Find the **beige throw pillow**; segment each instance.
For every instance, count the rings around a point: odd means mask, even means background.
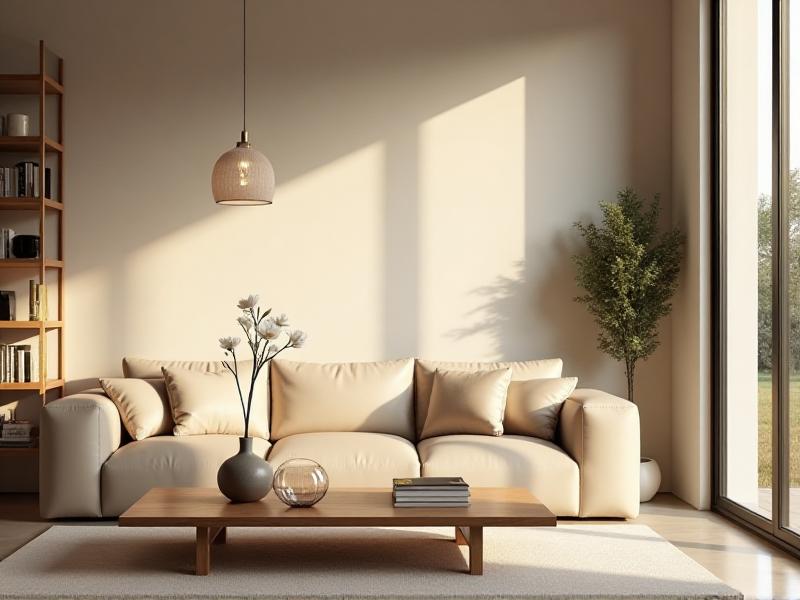
[[[435,361],[416,359],[415,372],[416,430],[419,435],[422,431],[427,415],[435,369],[461,371],[484,371],[508,368],[512,369],[512,381],[521,381],[539,378],[553,378],[562,377],[562,359],[549,359],[522,361],[494,362],[469,362]]]
[[[505,433],[532,436],[550,441],[554,439],[560,411],[564,402],[573,392],[577,384],[577,378],[552,378],[513,382],[509,385],[504,421]]]
[[[513,374],[510,368],[488,371],[457,371],[435,370],[427,416],[421,435],[421,439],[437,436],[457,434],[474,434],[498,436],[503,435],[503,418],[508,388]]]
[[[173,426],[173,421],[164,379],[108,378],[100,379],[100,384],[105,392],[117,407],[126,430],[134,440],[142,440],[152,436],[171,434]]]
[[[175,425],[173,431],[176,436],[190,435],[217,434],[244,435],[244,417],[234,378],[230,372],[207,372],[175,368],[162,368]],[[267,394],[261,385],[257,382],[252,404],[248,436],[268,439]],[[249,370],[242,371],[240,366],[240,377],[246,402],[246,395],[249,384]],[[260,378],[266,379],[263,370]]]

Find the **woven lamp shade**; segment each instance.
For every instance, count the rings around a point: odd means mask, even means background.
[[[236,147],[222,154],[216,162],[212,172],[212,192],[216,203],[231,205],[258,205],[271,204],[274,193],[275,183],[275,177],[273,167],[267,158],[260,152],[247,145],[240,144]]]

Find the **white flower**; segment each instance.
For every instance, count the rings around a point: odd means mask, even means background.
[[[227,351],[232,351],[241,341],[239,337],[224,337],[219,339],[220,347]]]
[[[237,305],[239,309],[245,310],[253,308],[257,305],[259,300],[259,296],[251,294],[246,298],[240,299]]]
[[[269,340],[273,340],[280,336],[282,329],[278,326],[270,319],[266,319],[259,324],[257,328],[258,334],[263,338]]]
[[[270,344],[268,348],[267,355],[267,356],[271,356],[276,355],[279,349],[278,346],[274,344]]]
[[[276,325],[281,327],[285,327],[289,325],[289,319],[285,313],[281,313],[281,314],[277,316],[272,318]]]
[[[244,315],[237,318],[238,323],[246,330],[249,331],[253,326],[253,322],[252,318],[248,315]]]
[[[290,335],[290,343],[292,347],[297,348],[301,348],[304,344],[307,337],[306,333],[300,330],[294,330]]]

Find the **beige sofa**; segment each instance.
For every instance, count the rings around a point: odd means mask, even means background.
[[[518,435],[449,435],[419,440],[436,368],[474,370],[510,366],[515,380],[561,376],[560,359],[509,363],[441,363],[410,359],[404,361],[301,366],[293,370],[270,369],[271,409],[270,440],[255,438],[254,449],[276,467],[288,458],[303,457],[318,461],[329,474],[331,487],[390,487],[392,477],[461,475],[473,486],[527,487],[558,516],[635,518],[639,510],[639,418],[637,408],[630,402],[597,390],[578,389],[562,404],[555,442]],[[40,509],[43,517],[117,517],[151,487],[184,486],[215,486],[218,466],[238,450],[237,435],[163,435],[132,442],[122,426],[117,406],[99,388],[65,397],[45,405],[41,419]],[[158,371],[132,373],[128,367],[126,376],[159,377]],[[197,369],[211,363],[193,363]]]

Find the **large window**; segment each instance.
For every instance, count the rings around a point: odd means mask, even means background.
[[[715,7],[716,161],[717,238],[716,279],[716,453],[715,504],[718,509],[784,543],[800,549],[800,425],[800,0],[718,0]]]

